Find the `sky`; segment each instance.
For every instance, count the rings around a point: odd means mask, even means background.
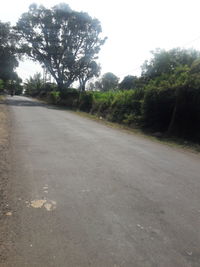
[[[114,0],[58,0],[42,0],[38,1],[30,0],[7,0],[1,2],[0,15],[0,20],[3,22],[11,21],[11,25],[15,25],[21,14],[27,11],[30,4],[34,2],[43,5],[47,7],[51,7],[61,2],[66,2],[73,10],[88,12],[89,15],[100,20],[103,30],[102,35],[109,37],[101,50],[98,61],[101,65],[101,74],[108,72],[112,72],[121,79],[127,75],[140,75],[141,67],[145,60],[151,59],[151,55],[150,51],[160,48],[168,50],[175,47],[188,48],[194,48],[200,51],[200,15],[199,17],[200,4],[199,0]],[[24,80],[38,71],[42,71],[39,65],[26,60],[20,64],[17,70],[19,76]]]

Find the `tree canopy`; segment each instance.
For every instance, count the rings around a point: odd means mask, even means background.
[[[167,51],[163,49],[157,49],[154,51],[152,51],[153,58],[149,61],[145,61],[143,65],[142,66],[142,76],[146,78],[148,80],[153,79],[162,75],[163,74],[170,74],[174,73],[174,72],[177,67],[186,65],[190,67],[194,61],[195,60],[200,57],[200,52],[192,49],[185,49],[175,48],[168,51]]]
[[[125,76],[123,80],[120,82],[119,87],[120,89],[125,90],[135,89],[137,87],[138,77],[136,76],[128,75],[126,76]]]
[[[86,82],[93,77],[98,77],[100,74],[100,65],[99,65],[94,61],[92,61],[88,63],[89,64],[85,66],[85,68],[79,76],[79,80],[80,88],[81,91],[85,91]]]
[[[4,23],[0,22],[0,79],[1,79],[5,82],[9,80],[16,80],[14,79],[19,77],[17,75],[14,71],[17,66],[18,66],[18,62],[16,56],[15,39],[13,35],[12,36],[11,28],[9,23]]]
[[[98,86],[99,84],[99,89],[102,91],[106,91],[113,90],[117,88],[119,79],[116,75],[111,72],[108,72],[104,74],[98,83],[99,83]]]
[[[74,11],[66,4],[59,4],[50,9],[33,4],[29,7],[29,11],[22,15],[17,24],[16,29],[20,37],[23,44],[22,47],[28,56],[46,66],[47,69],[54,78],[61,89],[64,87],[68,87],[76,80],[88,77],[87,71],[96,59],[101,47],[104,43],[106,38],[101,38],[100,36],[102,29],[99,21],[90,17],[87,13]],[[90,72],[89,76],[97,75],[95,70],[94,72]]]

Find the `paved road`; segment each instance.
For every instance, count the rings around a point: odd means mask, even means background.
[[[119,130],[114,129],[66,111],[54,109],[27,98],[16,96],[8,99],[12,120],[12,174],[11,195],[13,199],[12,216],[10,216],[15,247],[7,265],[16,267],[33,266],[80,267],[78,266],[111,267],[177,267],[200,266],[200,156],[174,149],[138,136],[130,135]]]

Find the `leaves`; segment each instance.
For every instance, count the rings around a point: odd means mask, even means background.
[[[86,77],[86,81],[91,76],[96,75],[98,71],[96,71],[94,67],[91,67],[102,45],[104,44],[105,40],[100,38],[101,29],[100,22],[96,19],[92,19],[87,13],[72,11],[69,6],[65,4],[60,4],[55,6],[51,9],[48,9],[43,6],[38,6],[34,4],[30,6],[29,11],[23,14],[21,18],[18,22],[16,28],[28,56],[36,60],[45,65],[48,70],[54,78],[59,86],[63,87],[64,84],[68,88],[76,79]],[[90,74],[87,73],[88,70]]]
[[[10,24],[8,23],[4,23],[0,22],[0,79],[7,81],[14,78],[15,77],[14,70],[18,65],[18,62],[16,56],[15,42],[15,38],[11,30]]]

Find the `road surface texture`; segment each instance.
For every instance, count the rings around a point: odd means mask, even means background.
[[[57,109],[27,98],[15,96],[8,98],[8,103],[11,117],[12,137],[12,166],[10,192],[13,202],[9,215],[13,246],[12,252],[5,266],[21,267],[25,266],[86,267],[177,267],[200,266],[200,159],[199,155],[172,148],[149,140],[139,136],[135,136],[109,127],[67,111]]]

